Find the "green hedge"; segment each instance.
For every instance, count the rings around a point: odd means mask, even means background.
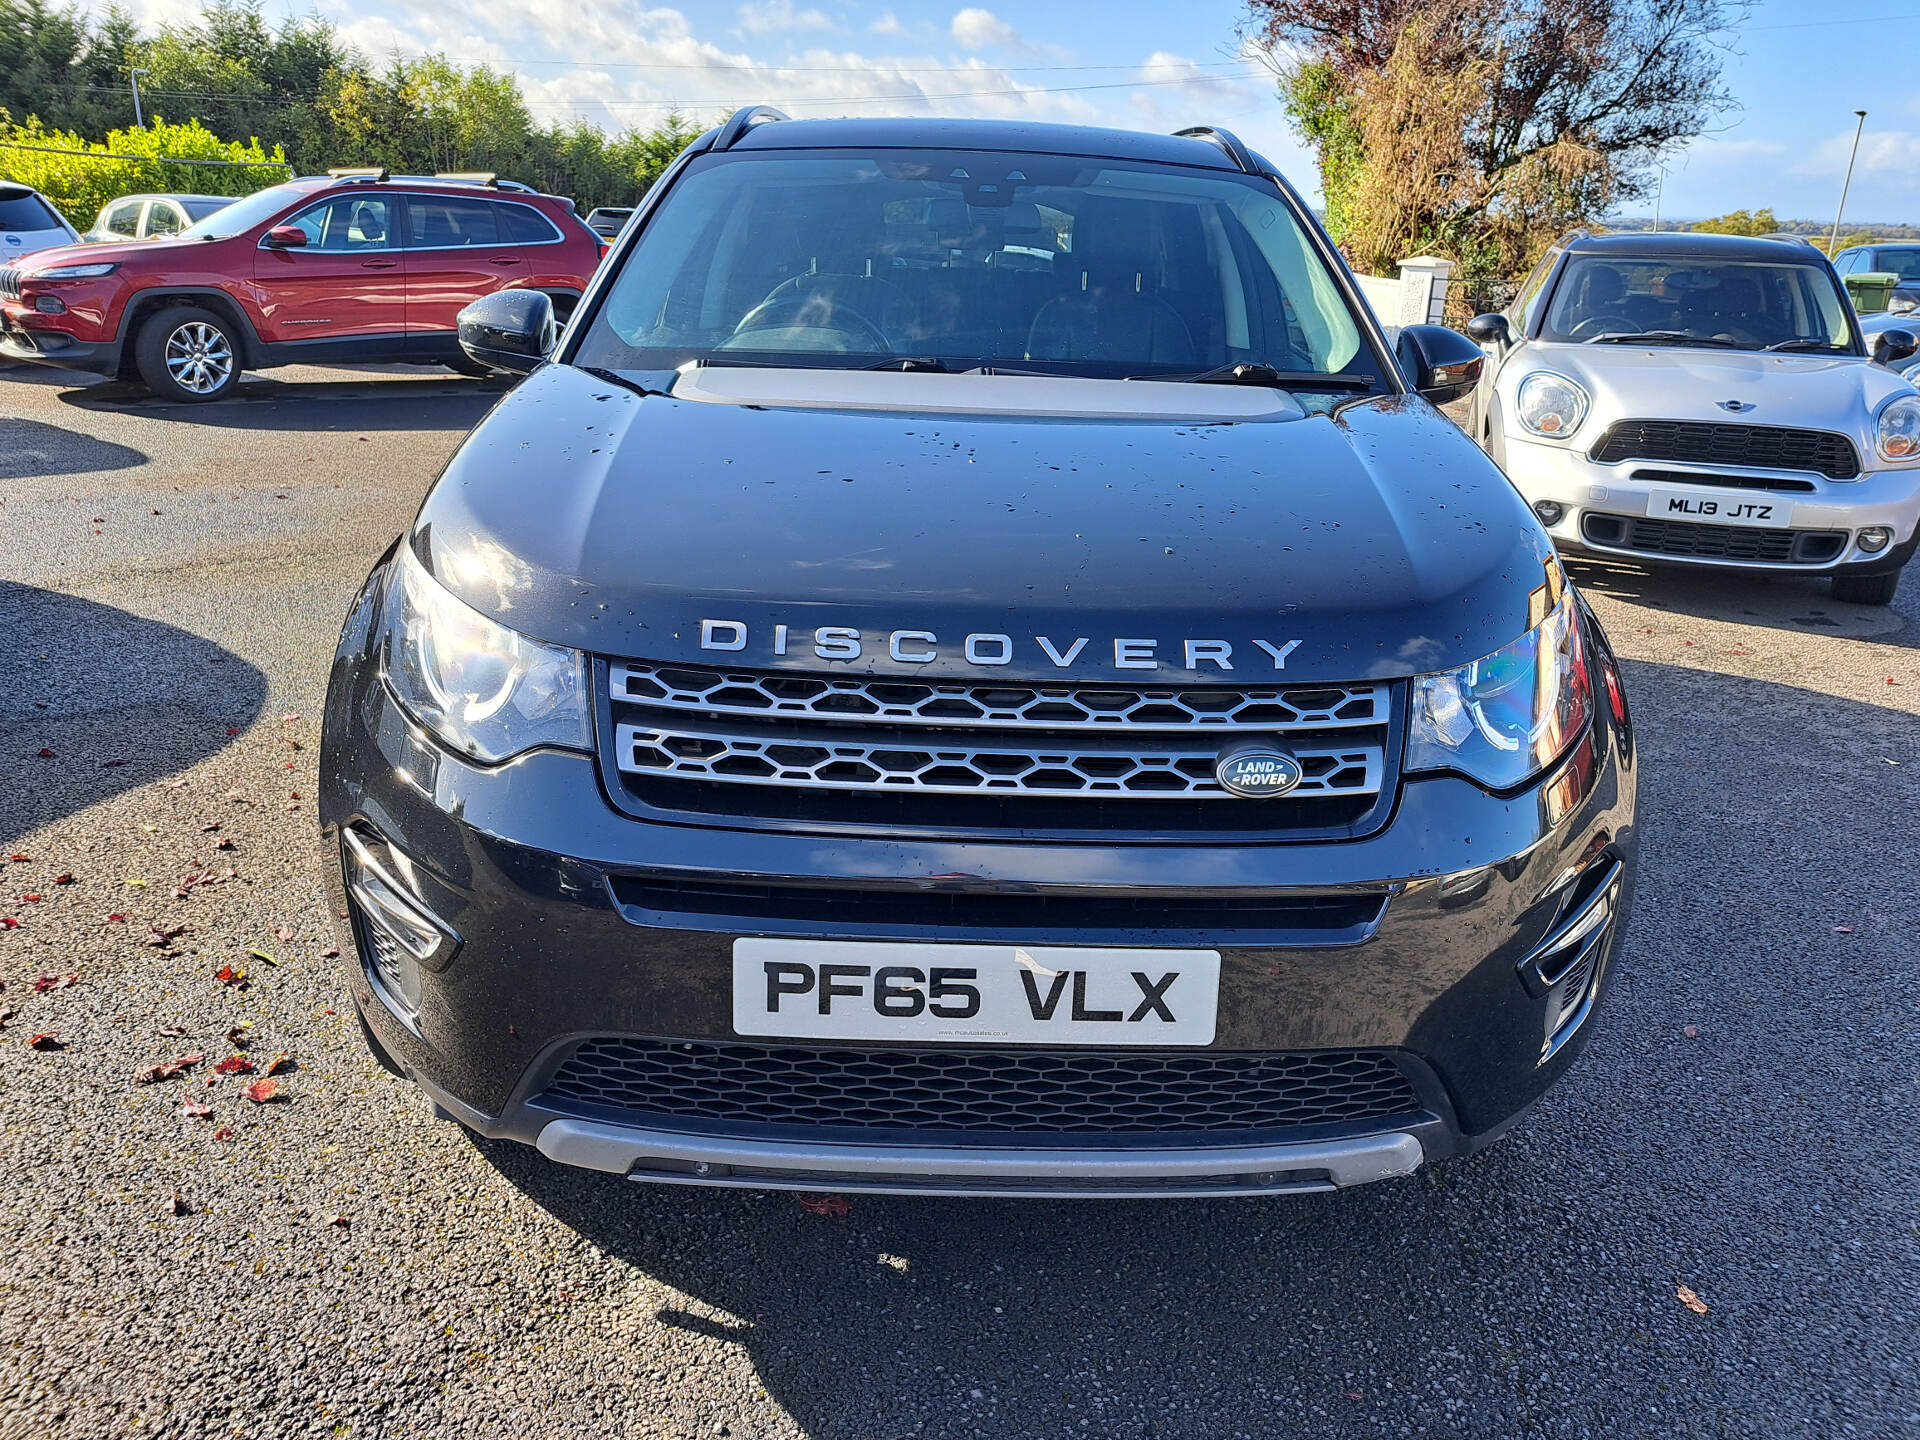
[[[87,230],[105,202],[125,194],[147,192],[188,193],[243,196],[281,181],[293,174],[279,145],[264,150],[256,137],[246,143],[223,141],[196,121],[174,126],[156,118],[144,128],[110,131],[104,144],[90,143],[75,133],[45,129],[34,119],[21,126],[0,109],[0,177],[20,181],[42,192],[78,229]],[[184,160],[254,162],[253,166],[169,163]]]

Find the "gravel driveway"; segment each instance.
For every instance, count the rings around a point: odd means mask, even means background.
[[[1890,612],[1838,605],[1817,583],[1707,579],[1583,565],[1577,572],[1622,652],[1642,734],[1644,857],[1639,907],[1589,1054],[1503,1145],[1405,1183],[1283,1201],[1045,1203],[856,1197],[845,1217],[806,1214],[792,1196],[634,1187],[442,1124],[364,1053],[330,946],[311,800],[320,698],[346,601],[459,437],[503,387],[420,371],[284,371],[209,409],[171,407],[127,386],[0,370],[0,1011],[0,1435],[109,1437],[1118,1436],[1920,1436],[1920,578]],[[246,1097],[284,1051],[274,1095]],[[212,1073],[236,1054],[252,1073]]]

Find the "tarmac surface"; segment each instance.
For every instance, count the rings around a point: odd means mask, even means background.
[[[1920,1422],[1920,577],[1886,611],[1837,604],[1821,583],[1576,566],[1623,659],[1642,744],[1643,857],[1638,906],[1587,1056],[1505,1142],[1407,1182],[1286,1200],[1042,1203],[855,1196],[845,1217],[806,1214],[791,1195],[640,1187],[467,1135],[374,1065],[361,1043],[326,916],[312,794],[325,673],[347,601],[465,431],[506,387],[427,371],[279,370],[213,407],[172,406],[132,386],[0,368],[0,1012],[0,1436],[696,1437],[1917,1436]],[[280,1098],[255,1105],[241,1091],[284,1051]],[[189,1073],[141,1085],[135,1072],[198,1051]],[[255,1075],[210,1077],[216,1060],[249,1055]]]

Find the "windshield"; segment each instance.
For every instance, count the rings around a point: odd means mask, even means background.
[[[230,198],[191,198],[178,201],[185,209],[188,215],[196,221],[210,216],[228,207],[234,203]]]
[[[648,222],[574,358],[576,363],[615,369],[661,369],[696,362],[855,367],[924,360],[932,370],[995,367],[1103,377],[1191,373],[1244,361],[1290,372],[1355,375],[1379,369],[1335,280],[1272,182],[1199,170],[1021,153],[891,150],[712,156],[695,163]]]
[[[1893,273],[1898,275],[1902,281],[1920,281],[1920,248],[1881,248],[1870,252],[1866,270],[1877,273]]]
[[[36,193],[0,193],[0,229],[19,232],[34,232],[63,229],[61,224],[48,206]]]
[[[1676,257],[1637,258],[1609,256],[1576,257],[1558,281],[1541,333],[1548,340],[1621,343],[1633,341],[1755,350],[1771,348],[1854,353],[1848,302],[1824,266],[1806,263],[1748,262]]]
[[[282,209],[295,203],[310,193],[309,188],[288,184],[269,188],[228,204],[199,220],[180,233],[183,238],[220,239],[241,233],[271,218]]]

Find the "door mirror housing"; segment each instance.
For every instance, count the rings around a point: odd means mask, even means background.
[[[1431,402],[1442,403],[1456,399],[1477,383],[1485,362],[1485,355],[1473,341],[1455,331],[1436,325],[1412,325],[1401,329],[1396,345],[1396,356],[1407,381]]]
[[[275,225],[267,231],[262,242],[265,247],[271,249],[284,249],[305,247],[308,243],[307,233],[299,226],[291,225]]]
[[[1920,349],[1920,342],[1912,331],[1900,328],[1891,328],[1879,331],[1873,341],[1872,360],[1883,365],[1893,365],[1910,358]]]
[[[1497,312],[1475,315],[1466,325],[1465,332],[1468,338],[1483,346],[1494,346],[1505,347],[1511,344],[1513,339],[1510,325],[1505,315]]]
[[[457,319],[458,340],[465,353],[477,362],[515,373],[528,374],[544,362],[556,344],[557,334],[551,298],[541,291],[509,288],[484,296],[461,309]]]

